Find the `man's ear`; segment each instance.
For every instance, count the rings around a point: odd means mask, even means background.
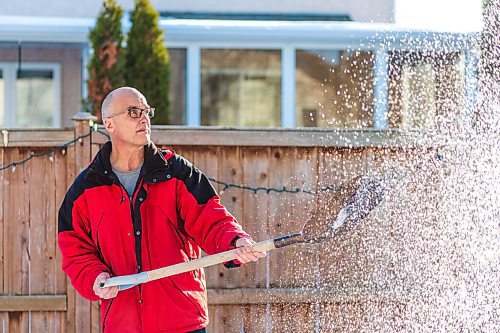
[[[106,130],[110,133],[114,131],[114,122],[110,119],[108,118],[104,120],[104,126]]]

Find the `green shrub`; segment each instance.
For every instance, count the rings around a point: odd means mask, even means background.
[[[131,13],[130,18],[132,25],[127,37],[126,66],[125,76],[126,84],[135,88],[142,92],[146,97],[150,105],[156,108],[156,114],[152,121],[153,124],[168,124],[169,120],[169,78],[170,74],[169,59],[169,54],[164,44],[164,40],[162,30],[160,30],[158,22],[159,14],[152,6],[149,0],[136,0],[134,9]]]
[[[87,82],[88,94],[87,107],[92,109],[92,113],[98,117],[98,121],[101,122],[101,116],[100,107],[105,96],[112,90],[125,84],[124,71],[124,51],[122,47],[123,35],[121,26],[121,22],[123,15],[123,10],[117,4],[115,0],[105,0],[103,4],[103,8],[97,18],[95,27],[90,31],[89,36],[93,52],[88,65],[89,78]]]

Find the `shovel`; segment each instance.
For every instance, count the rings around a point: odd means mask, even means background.
[[[261,252],[273,250],[294,244],[303,243],[316,244],[327,240],[334,240],[356,227],[383,199],[385,192],[384,186],[375,179],[367,177],[358,177],[347,186],[342,189],[338,199],[341,207],[335,217],[326,217],[314,216],[306,222],[301,232],[266,240],[252,245],[252,251]],[[139,284],[198,269],[234,260],[238,249],[223,252],[193,260],[136,274],[109,278],[105,283],[101,283],[100,287],[119,286],[119,291],[131,288]],[[329,215],[324,210],[320,210],[322,215]]]

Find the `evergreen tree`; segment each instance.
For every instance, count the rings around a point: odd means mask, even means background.
[[[151,106],[156,108],[156,112],[155,116],[152,120],[152,124],[168,124],[169,120],[169,80],[170,72],[168,52],[164,44],[163,34],[159,27],[158,21],[159,15],[157,11],[153,8],[149,0],[136,0],[134,9],[131,13],[130,17],[132,25],[128,34],[126,58],[126,68],[125,77],[127,85],[134,87],[143,93]]]
[[[89,38],[94,51],[89,62],[88,68],[89,74],[89,80],[87,81],[88,97],[87,106],[92,108],[92,113],[97,117],[99,122],[101,122],[101,113],[100,108],[103,100],[110,91],[125,84],[123,68],[125,61],[122,47],[123,35],[121,25],[123,14],[122,8],[118,6],[115,0],[105,0],[103,4],[103,8],[98,16],[95,27],[89,32]]]

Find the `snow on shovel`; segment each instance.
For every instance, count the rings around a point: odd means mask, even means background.
[[[351,230],[363,220],[383,199],[385,192],[384,186],[377,180],[367,177],[358,177],[342,190],[339,198],[341,202],[340,209],[335,217],[330,216],[324,218],[314,216],[306,222],[301,232],[266,240],[252,245],[253,251],[263,252],[299,243],[318,243],[328,240],[334,240]],[[201,268],[218,264],[236,259],[236,249],[232,250],[165,267],[143,272],[137,274],[113,277],[99,286],[104,287],[119,286],[119,290],[126,290],[139,284],[178,274]],[[324,210],[319,211],[325,214]]]

